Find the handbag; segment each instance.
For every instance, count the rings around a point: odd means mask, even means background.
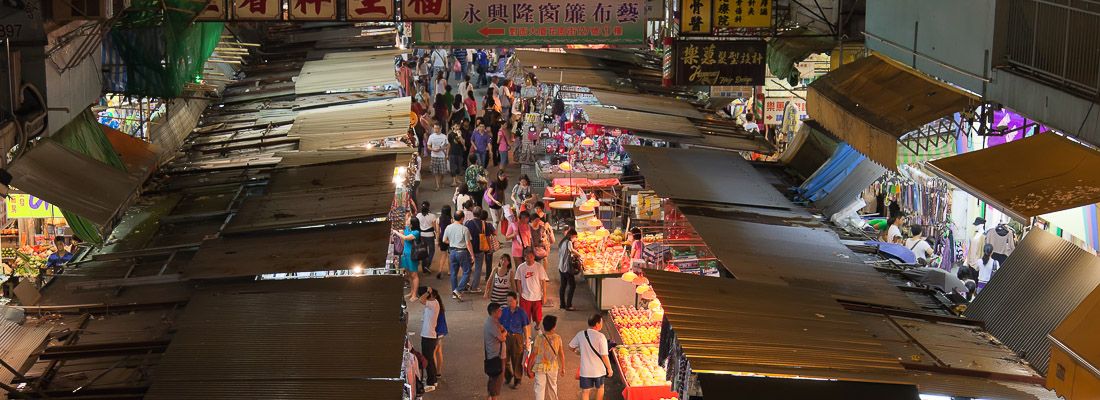
[[[490,244],[487,237],[485,233],[486,229],[484,221],[481,221],[481,229],[479,235],[478,233],[479,246],[478,250],[482,252],[488,252],[490,249]]]
[[[452,68],[453,72],[460,73],[461,73],[462,69],[461,67],[461,63],[456,59],[453,64]]]
[[[503,373],[503,362],[502,358],[498,356],[484,361],[484,369],[485,373],[489,376],[494,377]]]

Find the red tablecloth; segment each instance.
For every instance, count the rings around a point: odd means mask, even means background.
[[[552,185],[571,186],[587,189],[587,188],[608,187],[617,185],[620,183],[618,179],[614,178],[606,179],[571,178],[556,178],[552,180]]]

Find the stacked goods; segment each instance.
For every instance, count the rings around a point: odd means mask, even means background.
[[[666,370],[658,364],[658,347],[654,345],[647,345],[633,346],[616,346],[615,350],[619,365],[624,379],[629,386],[671,386],[670,382],[666,381]]]
[[[661,322],[654,315],[650,310],[644,310],[633,307],[616,307],[611,310],[611,314],[614,324],[618,329],[624,345],[655,344],[659,343]]]
[[[554,185],[549,188],[550,193],[552,197],[575,197],[581,195],[582,189],[574,186],[558,185]]]
[[[601,234],[597,232],[580,232],[574,243],[574,247],[581,255],[582,271],[588,275],[613,274],[622,272],[624,267],[623,260],[625,256],[625,250],[619,241],[612,239],[613,235]]]

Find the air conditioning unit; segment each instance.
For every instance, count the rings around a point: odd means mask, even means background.
[[[76,20],[103,20],[108,18],[109,0],[52,0],[52,16],[54,21],[61,22]]]

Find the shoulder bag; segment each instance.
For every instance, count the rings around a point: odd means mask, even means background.
[[[598,352],[591,342],[586,328],[584,334],[586,341],[595,356],[599,357],[600,356]],[[580,378],[579,371],[580,369],[579,364],[576,375],[576,377],[579,381]],[[604,377],[607,375],[606,366],[607,365],[603,365],[605,369]]]
[[[488,252],[490,249],[490,244],[487,237],[486,233],[485,224],[482,220],[481,223],[480,230],[478,236],[479,243],[478,250],[481,252]]]

